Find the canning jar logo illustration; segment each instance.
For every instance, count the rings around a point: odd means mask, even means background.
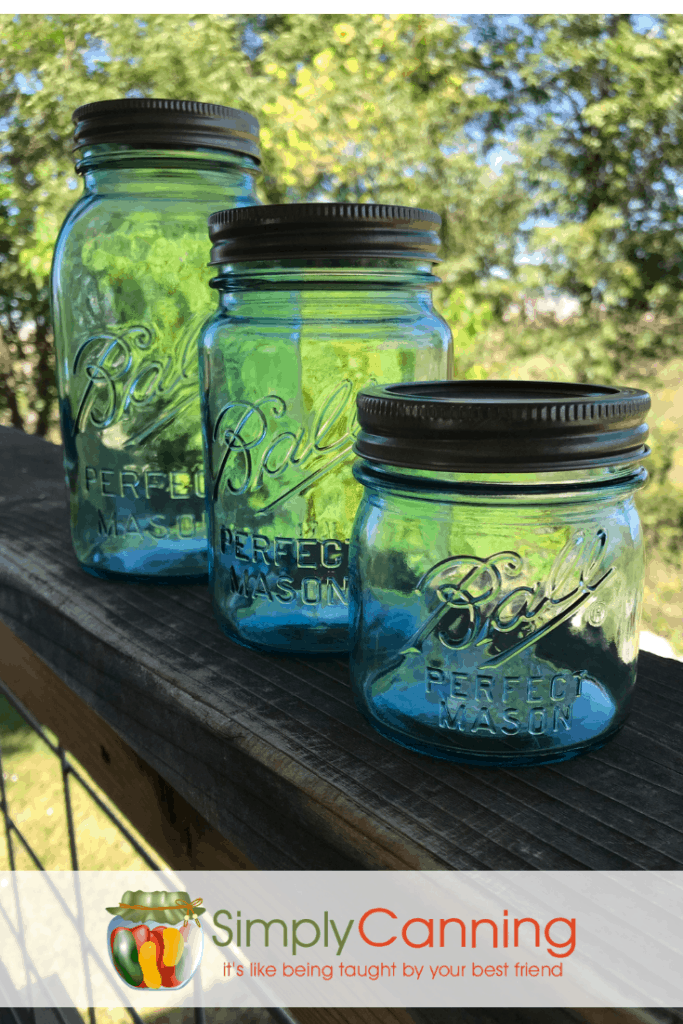
[[[205,912],[201,898],[191,900],[187,891],[171,892],[163,891],[147,892],[139,891],[125,891],[118,906],[106,908],[114,916],[108,928],[107,939],[110,958],[119,977],[128,985],[137,989],[166,989],[183,987],[192,977],[200,963],[203,949],[203,934],[198,917]]]

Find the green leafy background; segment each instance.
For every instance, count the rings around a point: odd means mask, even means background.
[[[639,501],[649,545],[645,624],[683,649],[683,608],[679,580],[683,542],[683,388],[683,264],[680,258],[683,217],[683,15],[604,14],[441,17],[432,15],[22,15],[0,15],[0,421],[58,441],[54,368],[47,288],[52,249],[60,224],[79,192],[71,155],[71,111],[82,103],[131,94],[221,102],[248,110],[260,118],[264,169],[259,191],[264,202],[324,199],[402,203],[435,209],[443,216],[443,261],[436,303],[454,330],[456,376],[614,381],[646,387],[653,393],[651,483]]]

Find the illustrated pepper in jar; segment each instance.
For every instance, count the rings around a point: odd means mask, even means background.
[[[203,949],[203,935],[198,917],[205,912],[201,898],[191,901],[188,892],[147,891],[125,891],[118,906],[106,908],[114,916],[108,928],[108,947],[111,960],[118,974],[127,985],[140,989],[178,988],[184,986],[190,979],[199,965]]]

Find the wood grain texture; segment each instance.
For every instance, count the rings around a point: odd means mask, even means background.
[[[396,1009],[378,1008],[295,1008],[287,1011],[293,1015],[300,1024],[415,1024],[414,1020],[409,1011],[400,1008]]]
[[[375,734],[353,707],[345,659],[271,656],[241,649],[224,637],[213,619],[207,588],[121,584],[95,580],[79,570],[71,550],[60,450],[38,439],[0,427],[0,619],[220,834],[260,868],[491,869],[680,869],[683,865],[683,665],[647,654],[641,655],[637,696],[629,725],[604,749],[565,764],[522,770],[490,770],[451,765],[404,751]]]
[[[453,1009],[449,1008],[437,1009],[432,1008],[423,1010],[412,1008],[409,1012],[416,1024],[676,1024],[680,1019],[676,1010],[664,1010],[654,1011],[635,1009],[569,1009],[547,1008],[497,1008],[493,1009],[477,1008]]]
[[[603,1008],[573,1010],[585,1024],[676,1024],[682,1020],[683,1016],[679,1010],[617,1009]]]
[[[0,660],[2,680],[34,716],[55,733],[66,750],[75,757],[121,812],[164,860],[176,869],[247,870],[255,868],[239,851],[214,829],[153,769],[129,747],[107,723],[81,700],[33,651],[0,622]]]

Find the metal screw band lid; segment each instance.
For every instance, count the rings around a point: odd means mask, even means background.
[[[171,148],[204,147],[247,154],[259,160],[259,125],[255,117],[243,111],[224,106],[196,101],[148,98],[127,98],[90,103],[76,109],[72,116],[75,127],[74,149],[104,143],[116,143],[140,147]]]
[[[571,383],[502,381],[436,381],[365,387],[357,396],[358,417],[361,429],[355,447],[357,454],[372,462],[421,469],[480,472],[526,472],[598,467],[636,459],[648,454],[645,417],[650,407],[650,395],[639,389]]]
[[[215,265],[246,260],[261,260],[303,257],[330,259],[348,257],[397,258],[422,259],[429,262],[438,262],[440,216],[432,211],[418,208],[376,204],[330,203],[303,203],[229,209],[213,213],[208,220],[209,234],[212,243],[211,264]]]

